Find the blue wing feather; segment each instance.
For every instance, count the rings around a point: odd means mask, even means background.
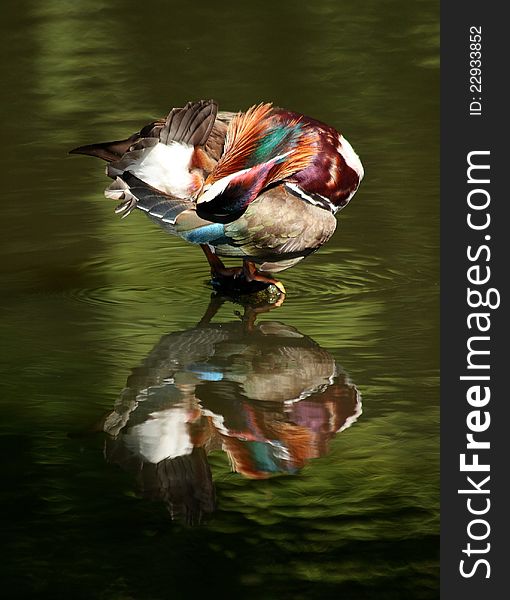
[[[180,236],[190,243],[199,244],[220,243],[228,243],[229,239],[225,235],[224,223],[212,223],[191,230],[179,232]]]

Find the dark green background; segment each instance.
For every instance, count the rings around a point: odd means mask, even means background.
[[[194,598],[215,592],[226,598],[435,598],[438,594],[438,37],[438,2],[323,0],[316,2],[141,2],[113,0],[2,1],[1,35],[2,193],[1,287],[2,421],[0,428],[4,525],[3,590],[4,597],[130,599]],[[297,476],[254,482],[231,473],[225,454],[210,455],[220,508],[208,524],[192,529],[170,521],[163,505],[139,499],[133,478],[103,460],[101,435],[71,440],[67,433],[84,429],[112,407],[132,367],[139,363],[163,334],[190,328],[199,320],[208,302],[207,265],[198,249],[166,235],[138,213],[121,222],[101,194],[107,182],[97,160],[66,156],[67,150],[79,144],[122,137],[187,100],[214,97],[223,109],[238,110],[263,100],[319,118],[341,130],[360,154],[367,175],[352,203],[339,216],[339,230],[324,249],[281,277],[289,293],[284,306],[261,319],[276,319],[293,326],[331,352],[363,394],[363,414],[356,424],[335,438],[329,456],[313,461]],[[224,305],[217,320],[233,321],[235,305]]]

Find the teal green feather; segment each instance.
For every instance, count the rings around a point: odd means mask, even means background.
[[[295,148],[299,142],[302,132],[301,124],[297,124],[292,128],[281,126],[276,126],[268,131],[261,139],[256,149],[250,158],[247,165],[249,167],[266,162],[277,156]]]

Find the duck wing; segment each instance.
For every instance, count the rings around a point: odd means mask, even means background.
[[[146,213],[154,221],[171,233],[174,233],[175,220],[182,212],[193,207],[193,200],[176,198],[152,187],[128,171],[115,178],[114,182],[105,190],[105,197],[120,201],[115,213],[121,214],[123,218],[127,216],[136,208]]]
[[[68,154],[80,154],[94,156],[109,162],[113,162],[118,160],[135,145],[146,138],[155,139],[164,144],[168,144],[172,142],[178,142],[199,147],[206,143],[213,128],[217,112],[217,103],[213,100],[202,100],[197,102],[188,102],[184,107],[172,109],[166,118],[156,120],[146,125],[139,131],[125,139],[80,146],[71,150]]]

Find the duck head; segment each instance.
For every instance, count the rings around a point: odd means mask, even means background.
[[[197,199],[197,213],[206,215],[227,216],[237,215],[245,210],[249,205],[271,181],[271,172],[278,163],[286,157],[277,157],[271,161],[232,173],[215,181],[210,178],[206,181],[201,193]]]

